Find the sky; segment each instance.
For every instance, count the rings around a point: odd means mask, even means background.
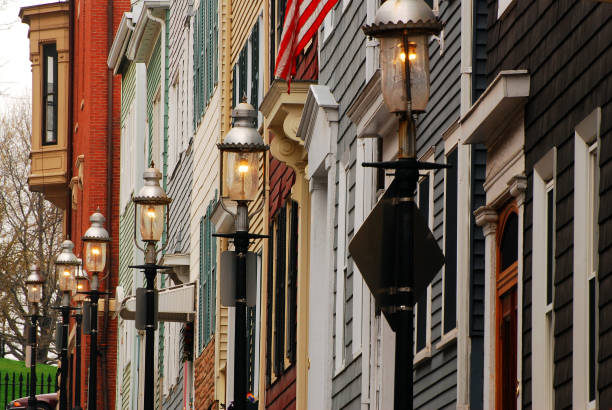
[[[31,82],[31,70],[29,54],[28,26],[21,23],[18,16],[20,7],[53,2],[49,0],[0,0],[0,111],[12,102],[22,99],[30,100]]]

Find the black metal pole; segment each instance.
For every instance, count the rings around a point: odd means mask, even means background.
[[[246,261],[249,241],[248,236],[248,231],[237,231],[234,240],[234,244],[237,257],[236,294],[235,319],[235,331],[234,340],[235,344],[234,367],[234,410],[245,410],[246,406],[247,365],[246,320]]]
[[[400,127],[398,136],[401,156],[399,161],[413,162],[414,166],[396,168],[396,179],[398,187],[398,193],[396,209],[396,220],[400,222],[395,227],[395,237],[397,249],[396,256],[396,269],[394,281],[395,289],[394,318],[396,322],[394,409],[413,409],[413,317],[414,295],[413,291],[414,259],[414,222],[413,205],[418,179],[418,168],[414,151],[416,135],[412,116],[408,115],[400,119]]]
[[[97,349],[97,323],[99,292],[95,290],[90,292],[91,308],[91,315],[90,319],[91,321],[90,350],[90,366],[88,390],[88,401],[87,410],[96,410],[97,406]]]
[[[61,371],[60,386],[60,410],[68,410],[68,392],[67,392],[69,372],[68,355],[68,334],[69,322],[70,306],[63,304],[60,307],[62,317],[61,336],[61,342],[62,342],[60,354]]]
[[[156,325],[155,320],[155,286],[156,268],[152,266],[145,267],[146,287],[147,292],[146,297],[146,313],[147,317],[145,333],[146,337],[145,356],[145,370],[144,393],[144,410],[154,410],[155,375],[154,360],[154,350],[155,342],[154,338]]]
[[[30,368],[30,395],[28,401],[28,410],[36,410],[37,406],[36,391],[36,354],[37,322],[37,315],[32,313],[31,318],[31,326],[29,336],[29,340],[31,352],[30,361],[31,359]]]
[[[75,392],[74,399],[75,405],[73,410],[81,410],[81,344],[81,332],[82,314],[79,310],[75,315],[76,327],[75,354],[76,352],[75,367],[75,371],[74,386]]]

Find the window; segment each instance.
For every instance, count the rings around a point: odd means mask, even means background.
[[[576,127],[574,175],[574,237],[573,330],[573,374],[574,386],[572,394],[574,408],[582,408],[593,409],[598,408],[597,387],[598,361],[598,282],[599,256],[598,252],[599,232],[598,220],[599,212],[599,181],[600,177],[599,160],[599,128],[601,120],[601,111],[599,107]]]
[[[252,30],[250,37],[243,47],[239,55],[238,60],[233,67],[232,74],[233,83],[232,90],[232,102],[234,107],[245,98],[257,109],[260,101],[260,88],[262,88],[262,84],[259,73],[260,69],[260,52],[261,48],[260,23],[259,18]]]
[[[270,57],[270,82],[274,79],[274,74],[276,58],[282,34],[284,19],[287,0],[271,0],[270,3]]]
[[[193,32],[194,40],[194,49],[193,53],[194,57],[193,65],[194,79],[194,128],[199,124],[208,103],[218,82],[218,23],[217,0],[201,0],[198,10],[195,15]]]
[[[445,265],[443,279],[443,334],[450,332],[456,328],[457,265],[457,206],[458,198],[457,194],[458,174],[458,150],[455,149],[447,155],[447,164],[451,166],[446,171],[445,214],[444,248],[446,264]]]
[[[198,313],[199,351],[201,352],[210,341],[215,331],[216,295],[216,239],[213,237],[214,229],[211,218],[216,202],[216,194],[215,198],[210,201],[206,211],[206,215],[200,218],[199,287],[199,306]]]
[[[57,52],[55,44],[48,44],[43,46],[43,104],[44,102],[43,113],[43,145],[48,145],[57,144],[57,117],[58,113],[57,108],[58,101],[57,93],[58,89],[57,82]]]
[[[554,353],[554,310],[555,234],[555,190],[556,148],[553,148],[535,164],[533,178],[533,206],[532,239],[533,246],[532,257],[532,340],[542,341],[532,345],[532,377],[533,389],[539,393],[532,398],[534,408],[545,409],[554,409],[553,397]]]
[[[280,208],[270,228],[270,246],[269,250],[267,310],[268,319],[267,350],[267,380],[270,385],[284,373],[286,369],[295,363],[297,342],[296,338],[297,322],[297,287],[298,229],[299,207],[297,202],[288,200],[286,204]]]
[[[417,303],[415,305],[415,353],[414,362],[418,362],[431,354],[431,285],[429,285],[424,293],[418,297]],[[421,179],[418,184],[418,205],[421,215],[425,220],[427,225],[431,230],[433,219],[433,171],[428,171]]]
[[[509,204],[500,215],[497,233],[496,253],[497,257],[496,282],[496,387],[496,409],[516,409],[517,369],[517,287],[518,265],[518,210],[514,204]]]

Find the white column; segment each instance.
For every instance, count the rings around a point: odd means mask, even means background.
[[[511,194],[515,199],[516,205],[518,209],[518,250],[517,295],[517,379],[518,383],[517,408],[521,408],[522,394],[522,340],[523,318],[522,312],[523,302],[523,283],[524,263],[523,254],[524,232],[524,205],[525,193],[527,186],[527,180],[525,176],[521,175],[514,176],[509,185],[509,190]]]
[[[486,410],[491,410],[495,409],[495,323],[496,273],[496,233],[498,217],[497,213],[493,208],[484,206],[477,209],[474,213],[477,225],[482,227],[485,238],[485,319],[484,341],[483,408]]]
[[[308,408],[315,409],[323,409],[331,407],[331,350],[332,300],[333,278],[328,263],[329,249],[333,248],[333,243],[329,243],[328,231],[334,227],[328,225],[327,210],[328,204],[327,179],[312,178],[310,182],[311,204],[310,269],[309,296],[309,337],[308,402]]]

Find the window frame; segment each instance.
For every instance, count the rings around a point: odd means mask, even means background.
[[[456,210],[455,215],[456,219],[454,224],[449,223],[448,218],[449,190],[448,186],[450,169],[444,169],[444,221],[443,238],[444,256],[448,255],[449,245],[455,246],[455,289],[458,287],[458,243],[457,239],[458,231],[458,219],[459,215],[458,210],[459,168],[459,147],[456,145],[445,153],[445,158],[446,164],[449,164],[449,157],[454,154],[457,158],[455,170],[456,179],[455,202]],[[457,302],[458,298],[455,290],[455,308],[454,306],[455,323],[455,327],[446,329],[445,326],[445,320],[447,308],[446,286],[448,266],[448,257],[442,270],[442,290],[441,295],[442,299],[441,314],[441,337],[436,347],[440,349],[452,340],[456,338],[458,330],[457,321],[458,317]],[[450,224],[456,230],[450,239],[448,230]]]
[[[43,63],[43,73],[41,77],[42,85],[42,125],[42,138],[41,145],[44,146],[58,145],[58,88],[58,55],[56,43],[41,44],[42,49]],[[53,95],[53,128],[52,132],[54,137],[53,141],[47,141],[47,99],[49,95]],[[49,57],[53,58],[53,90],[51,94],[49,92],[47,80],[48,76],[48,59]]]
[[[425,346],[418,350],[417,342],[419,318],[420,309],[424,308],[417,302],[415,302],[414,325],[414,351],[413,364],[418,364],[426,359],[431,357],[432,345],[431,329],[432,325],[432,283],[427,286],[426,292],[425,319],[426,319],[425,330]],[[422,185],[426,178],[428,179],[427,194],[428,213],[426,223],[428,228],[432,231],[434,222],[434,196],[435,174],[434,170],[429,170],[422,173],[417,185],[417,204],[420,205],[423,193],[421,189]],[[426,162],[431,161],[434,155],[433,150],[420,160]]]
[[[598,358],[598,315],[598,289],[599,257],[598,253],[599,231],[598,220],[600,199],[599,195],[600,177],[599,155],[601,144],[600,138],[601,109],[599,106],[575,127],[574,152],[574,272],[586,272],[586,274],[574,274],[573,281],[573,339],[572,378],[581,381],[573,384],[572,391],[573,407],[592,409],[597,408],[599,403],[597,384],[599,367]],[[592,296],[590,285],[595,286]],[[591,318],[592,306],[595,314]],[[591,296],[596,300],[591,303]],[[592,351],[591,343],[595,344]],[[593,399],[590,393],[594,393]]]

